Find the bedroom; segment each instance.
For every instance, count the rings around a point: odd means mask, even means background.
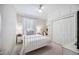
[[[72,55],[72,54],[76,55],[79,54],[77,47],[75,44],[76,42],[77,44],[77,26],[76,28],[77,24],[76,20],[77,18],[77,12],[79,9],[79,5],[77,4],[66,4],[68,5],[64,4],[21,4],[9,5],[5,4],[7,5],[0,5],[1,9],[0,7],[1,20],[2,18],[1,23],[1,34],[2,34],[0,38],[3,40],[1,41],[0,39],[1,44],[0,49],[4,52],[0,52],[0,54],[12,54],[21,55],[19,54],[24,55],[32,55],[30,54],[37,55],[62,55],[67,54],[68,56],[68,54]]]
[[[24,48],[25,48],[27,49],[23,49],[26,51],[24,52],[29,52],[33,50],[37,49],[44,46],[48,44],[51,40],[48,39],[48,32],[47,21],[43,19],[31,17],[26,16],[28,15],[17,14],[17,18],[16,31],[16,39],[17,37],[16,41],[17,39],[16,43],[19,44],[22,42],[26,42],[24,44]],[[19,39],[17,38],[22,37],[25,39],[21,40],[23,39]],[[26,46],[27,47],[25,47],[25,46]]]

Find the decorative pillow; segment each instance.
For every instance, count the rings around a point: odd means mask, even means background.
[[[34,35],[34,31],[28,31],[27,30],[26,35]]]

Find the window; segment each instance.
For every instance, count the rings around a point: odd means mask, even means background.
[[[33,19],[25,17],[22,17],[23,21],[24,31],[26,32],[27,31],[31,31],[35,32],[36,30],[36,21]]]

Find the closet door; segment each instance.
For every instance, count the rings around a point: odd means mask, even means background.
[[[57,43],[64,45],[69,44],[75,42],[76,42],[76,25],[74,17],[68,17],[70,18],[65,18],[54,22],[53,25],[53,41],[55,41]]]
[[[0,34],[1,32],[1,13],[0,15]]]
[[[1,13],[0,15],[0,51],[1,49]]]
[[[0,49],[1,47],[1,13],[0,15]]]
[[[65,30],[64,26],[65,28],[64,23],[66,23],[62,20],[57,20],[59,21],[54,21],[53,24],[53,41],[60,44],[63,44],[65,38],[65,34],[64,31]]]
[[[70,44],[75,44],[76,40],[76,19],[73,17],[68,18],[64,19],[64,23],[65,21],[64,26],[65,24],[64,30],[65,28],[64,33],[64,38],[65,36],[63,44],[65,45]]]

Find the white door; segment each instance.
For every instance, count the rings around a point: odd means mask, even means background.
[[[1,49],[1,13],[0,15],[0,51]]]
[[[1,13],[0,15],[0,34],[1,32]]]
[[[67,18],[56,21],[53,23],[53,41],[55,41],[55,42],[63,45],[72,43],[76,41],[76,23],[74,17],[69,17],[71,18]]]

